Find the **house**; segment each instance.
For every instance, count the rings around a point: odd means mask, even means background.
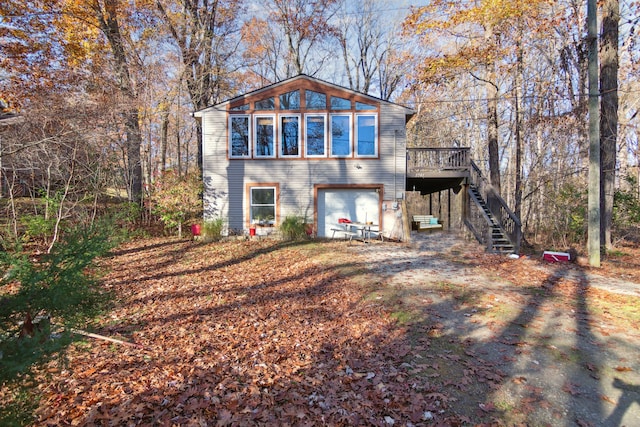
[[[195,112],[194,116],[201,122],[203,134],[204,219],[224,218],[228,233],[247,233],[250,228],[257,225],[257,234],[269,234],[288,216],[300,216],[313,225],[318,237],[334,237],[333,228],[343,217],[355,222],[371,222],[390,235],[398,232],[406,175],[406,124],[415,112],[411,109],[305,75],[299,75]]]

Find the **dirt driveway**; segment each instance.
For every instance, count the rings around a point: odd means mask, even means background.
[[[602,277],[573,264],[549,264],[538,258],[524,257],[517,259],[487,254],[478,245],[446,232],[414,234],[410,244],[372,242],[368,245],[353,242],[348,248],[366,261],[372,288],[371,298],[386,301],[399,321],[407,325],[414,350],[407,360],[414,375],[428,378],[446,392],[448,405],[433,420],[455,420],[461,424],[494,423],[501,425],[554,426],[640,426],[640,285],[638,281],[617,273]]]

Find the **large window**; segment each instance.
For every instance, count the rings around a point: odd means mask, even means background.
[[[249,146],[250,137],[249,130],[249,125],[250,117],[243,115],[241,116],[235,115],[230,117],[230,157],[235,158],[244,158],[249,157],[250,153]]]
[[[376,143],[377,137],[377,116],[372,114],[356,114],[356,125],[355,129],[356,133],[356,155],[359,157],[373,157],[377,155],[377,147]]]
[[[276,216],[276,187],[250,187],[250,223],[255,224],[271,225],[275,224]]]
[[[263,116],[257,115],[255,118],[255,157],[275,157],[275,120],[274,116]]]
[[[279,124],[280,134],[280,155],[284,157],[300,157],[300,117],[296,115],[281,115]]]
[[[351,155],[351,114],[335,114],[331,116],[330,128],[331,142],[331,156],[336,157],[347,157]]]
[[[306,156],[311,157],[326,157],[327,138],[326,125],[327,127],[326,119],[326,115],[309,114],[305,118],[306,140]]]
[[[379,127],[380,103],[366,97],[335,89],[328,88],[329,93],[323,93],[320,85],[312,87],[319,91],[303,88],[284,92],[275,90],[235,100],[229,110],[229,125],[228,158],[233,159],[281,159],[312,158],[339,159],[377,158],[380,154]]]

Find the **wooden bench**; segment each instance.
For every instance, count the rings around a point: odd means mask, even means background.
[[[443,225],[438,222],[438,218],[431,215],[413,215],[412,220],[412,228],[417,231],[438,229],[442,229]]]

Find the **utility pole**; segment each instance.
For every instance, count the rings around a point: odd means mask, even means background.
[[[600,267],[601,244],[600,239],[600,224],[601,220],[600,209],[600,146],[599,115],[599,86],[598,53],[597,14],[597,0],[587,0],[588,44],[588,72],[589,94],[588,102],[589,118],[589,156],[588,211],[588,246],[589,262],[592,267]]]

